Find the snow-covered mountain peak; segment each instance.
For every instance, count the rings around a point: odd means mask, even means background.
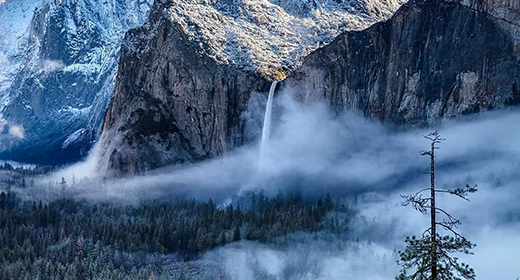
[[[335,0],[225,0],[169,0],[168,12],[172,20],[178,23],[193,40],[200,42],[201,50],[220,63],[236,65],[248,71],[253,71],[270,77],[278,69],[286,69],[291,70],[298,66],[306,55],[317,48],[332,41],[340,33],[347,30],[359,30],[367,27],[375,22],[386,19],[403,4],[405,0],[361,0],[357,1]]]

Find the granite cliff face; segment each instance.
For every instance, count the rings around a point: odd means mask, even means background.
[[[447,118],[514,105],[520,103],[519,83],[520,79],[518,33],[518,2],[505,0],[470,1],[430,0],[413,0],[399,9],[392,18],[361,31],[348,31],[340,35],[330,44],[310,54],[281,86],[294,89],[304,102],[318,100],[325,101],[338,110],[353,110],[388,123],[406,126],[421,126],[433,124]],[[245,144],[244,121],[241,116],[246,110],[248,100],[252,92],[268,92],[269,75],[217,61],[205,47],[210,40],[197,41],[186,31],[189,24],[171,16],[171,1],[156,1],[151,17],[144,27],[129,32],[124,41],[114,96],[105,116],[99,151],[99,170],[120,173],[136,173],[166,165],[199,160],[220,155],[233,148]]]
[[[270,84],[261,77],[241,71],[232,66],[220,65],[210,58],[198,52],[199,46],[188,38],[181,28],[165,11],[164,7],[154,7],[148,24],[128,33],[122,46],[118,78],[116,82],[114,96],[105,116],[100,142],[101,168],[133,173],[140,172],[169,164],[200,160],[222,154],[232,147],[243,144],[242,134],[243,122],[240,118],[241,113],[245,110],[250,93],[254,91],[264,91]],[[165,4],[156,1],[156,6]]]
[[[301,61],[298,57],[308,53],[324,41],[330,42],[342,29],[360,28],[387,17],[401,4],[401,0],[322,1],[327,9],[314,5],[316,1],[260,1],[238,0],[230,1],[156,0],[149,19],[143,27],[130,31],[125,37],[114,94],[104,120],[99,149],[99,169],[127,173],[136,173],[167,165],[200,160],[224,154],[229,150],[245,143],[243,113],[247,108],[247,103],[252,92],[267,92],[275,70],[292,68]],[[311,3],[300,8],[296,3]],[[321,8],[321,13],[314,12]]]
[[[357,111],[368,117],[376,118],[389,123],[407,125],[432,125],[444,119],[503,107],[520,103],[520,53],[517,38],[520,27],[518,19],[518,2],[509,1],[474,4],[467,1],[413,1],[401,7],[391,20],[376,24],[366,30],[358,32],[347,32],[339,36],[329,45],[309,55],[303,64],[286,82],[286,86],[294,87],[303,99],[324,100],[333,107]]]

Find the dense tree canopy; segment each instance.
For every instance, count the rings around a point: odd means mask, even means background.
[[[271,242],[281,236],[298,231],[315,232],[323,228],[322,220],[333,207],[330,195],[312,205],[302,203],[300,197],[280,195],[275,198],[268,198],[262,194],[252,196],[251,207],[247,210],[234,206],[219,207],[211,200],[204,204],[193,200],[178,200],[165,202],[151,201],[136,205],[106,204],[91,204],[69,200],[59,200],[48,203],[36,202],[22,202],[12,193],[1,192],[0,200],[0,279],[146,279],[154,271],[156,280],[164,274],[163,268],[174,252],[178,260],[193,260],[207,250],[229,243],[246,239],[264,242]]]

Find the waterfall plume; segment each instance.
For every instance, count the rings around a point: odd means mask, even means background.
[[[260,149],[262,155],[264,151],[268,141],[270,134],[271,124],[272,110],[272,106],[274,95],[274,94],[278,81],[274,81],[271,85],[268,97],[265,113],[262,134]]]

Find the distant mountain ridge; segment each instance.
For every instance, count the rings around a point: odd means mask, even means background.
[[[252,92],[266,92],[275,76],[290,75],[280,86],[297,88],[302,102],[321,100],[338,110],[352,110],[394,125],[413,126],[431,125],[452,117],[519,104],[520,2],[511,0],[412,0],[392,15],[404,0],[211,0],[205,1],[181,0],[111,0],[101,3],[94,0],[9,0],[0,6],[0,25],[0,158],[33,163],[53,164],[70,162],[82,158],[101,134],[99,141],[99,170],[136,173],[166,165],[200,160],[221,155],[252,140],[246,137],[244,115]]]
[[[99,134],[100,125],[113,89],[113,84],[117,69],[120,44],[127,30],[141,25],[146,20],[152,0],[110,0],[106,1],[88,0],[8,0],[0,5],[0,64],[4,63],[7,67],[0,70],[0,121],[0,158],[32,163],[49,164],[64,163],[80,159],[87,153]],[[16,136],[9,132],[11,127],[19,128],[23,133]]]

